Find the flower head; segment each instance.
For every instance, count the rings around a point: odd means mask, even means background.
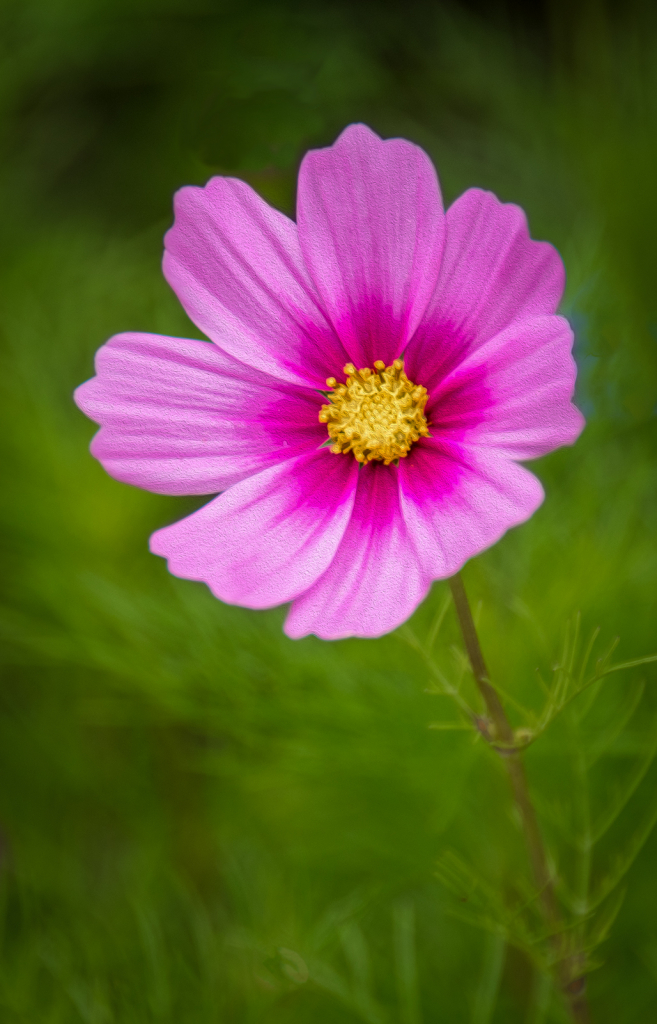
[[[153,534],[150,545],[176,575],[205,582],[221,600],[257,609],[292,601],[285,628],[292,638],[314,633],[323,638],[382,635],[405,620],[425,595],[432,580],[453,575],[467,559],[496,542],[507,529],[529,518],[544,498],[540,482],[519,463],[576,441],[584,420],[571,401],[576,376],[568,321],[554,314],[565,283],[561,258],[549,244],[530,240],[523,211],[479,189],[469,189],[444,213],[435,168],[421,148],[401,139],[383,141],[364,125],[352,125],[327,149],[310,151],[300,165],[297,224],[269,206],[240,180],[216,177],[205,188],[185,187],[176,194],[174,225],[165,237],[164,273],[188,314],[211,342],[129,333],[114,336],[96,355],[96,376],[76,390],[76,403],[102,427],[92,441],[92,452],[115,478],[161,494],[219,494],[194,514]]]

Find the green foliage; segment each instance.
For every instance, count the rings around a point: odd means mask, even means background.
[[[567,788],[562,785],[554,802],[543,799],[539,791],[534,797],[544,820],[553,827],[556,839],[552,870],[561,899],[568,912],[562,923],[567,947],[582,954],[589,970],[598,965],[593,953],[607,939],[626,894],[621,884],[657,823],[657,802],[651,799],[638,824],[623,829],[622,845],[597,869],[592,859],[599,845],[629,805],[657,755],[657,720],[653,717],[638,733],[632,732],[645,687],[641,678],[627,691],[604,701],[604,680],[610,676],[657,662],[657,654],[614,665],[610,660],[619,640],[615,640],[589,670],[599,631],[596,627],[586,645],[580,643],[580,614],[566,625],[561,657],[553,667],[553,680],[548,687],[536,672],[545,703],[538,715],[506,693],[507,701],[520,717],[513,746],[492,739],[491,748],[502,755],[523,752],[563,715],[559,749],[572,761]],[[525,879],[506,884],[506,893],[453,850],[447,850],[438,862],[438,877],[457,899],[451,914],[513,943],[535,962],[538,970],[547,974],[552,960],[552,933],[547,933],[539,910],[540,892],[533,891]],[[462,720],[431,723],[430,728],[447,729],[469,728],[489,737],[484,713],[469,705],[461,693],[465,666],[456,649],[458,669],[454,682],[448,680],[431,656],[448,603],[443,602],[431,626],[426,645],[421,644],[408,624],[397,632],[421,653],[436,680],[428,692],[453,699]],[[604,757],[613,757],[619,739],[626,745],[629,737],[632,745],[631,767],[605,792],[601,809],[593,815],[591,770]],[[598,701],[605,709],[595,716]],[[555,855],[560,846],[562,857]]]
[[[124,328],[198,337],[161,278],[159,262],[174,189],[219,172],[239,175],[286,212],[293,212],[296,163],[307,146],[329,143],[346,122],[362,119],[384,134],[414,138],[435,158],[447,201],[474,184],[525,207],[533,234],[559,246],[569,271],[564,311],[576,326],[580,402],[590,422],[579,444],[533,464],[548,494],[538,513],[465,570],[486,657],[523,747],[566,917],[565,936],[587,956],[595,1023],[638,1024],[652,1019],[657,991],[657,957],[653,924],[657,723],[655,600],[657,504],[657,345],[655,139],[657,22],[648,4],[547,4],[543,21],[523,4],[477,14],[446,4],[203,0],[5,0],[0,9],[0,236],[0,447],[3,467],[0,602],[0,1019],[11,1024],[303,1024],[555,1024],[564,1018],[547,973],[549,949],[500,758],[471,723],[481,711],[443,583],[398,634],[377,641],[291,642],[281,634],[282,610],[254,613],[221,605],[200,585],[174,579],[146,549],[149,532],[190,512],[200,501],[152,496],[108,479],[86,450],[93,428],[71,403],[72,388],[91,374],[94,349]]]

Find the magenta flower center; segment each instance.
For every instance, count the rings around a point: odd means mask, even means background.
[[[318,420],[326,425],[332,442],[331,451],[337,454],[351,452],[359,462],[382,461],[387,465],[407,455],[412,446],[420,437],[430,435],[424,411],[428,396],[427,390],[409,380],[404,372],[402,360],[397,359],[388,368],[382,360],[374,361],[374,370],[367,368],[358,370],[349,362],[342,370],[347,376],[346,383],[338,383],[332,376],[325,381],[333,393],[328,395],[329,404],[321,407]]]

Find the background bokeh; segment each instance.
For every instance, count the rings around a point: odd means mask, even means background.
[[[558,1005],[526,956],[468,920],[468,894],[454,896],[435,874],[440,858],[455,850],[500,893],[526,866],[503,775],[467,731],[428,728],[455,717],[443,698],[429,694],[427,668],[401,636],[335,643],[287,640],[281,632],[284,609],[259,614],[221,605],[203,586],[169,577],[163,561],[148,554],[147,535],[202,503],[144,493],[109,479],[87,452],[94,429],[70,401],[73,387],[92,374],[93,352],[112,334],[129,328],[198,338],[160,275],[161,248],[175,189],[222,172],[242,177],[274,205],[293,215],[296,168],[305,148],[329,143],[352,120],[419,142],[436,162],[447,203],[474,184],[525,207],[533,236],[553,241],[564,257],[569,278],[563,309],[577,331],[578,400],[590,423],[578,444],[533,464],[548,493],[537,515],[464,570],[493,675],[517,701],[540,705],[536,668],[549,677],[569,620],[580,609],[583,637],[599,624],[601,650],[618,634],[620,658],[656,652],[657,508],[657,12],[650,2],[439,3],[362,0],[2,0],[0,7],[0,426],[2,527],[0,741],[0,1020],[5,1024],[353,1024],[538,1024],[561,1020]],[[609,678],[577,736],[557,723],[529,751],[528,765],[552,854],[566,878],[576,868],[583,748],[592,806],[604,809],[623,785],[637,783],[625,810],[594,851],[592,881],[604,880],[617,854],[638,838],[624,878],[626,896],[589,982],[595,1024],[654,1021],[657,1004],[657,833],[644,837],[657,801],[651,755],[657,730],[657,671],[649,667]],[[461,672],[456,626],[448,611],[435,653],[446,674]],[[410,625],[423,638],[446,593],[438,583]]]

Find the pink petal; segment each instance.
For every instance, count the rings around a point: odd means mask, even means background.
[[[343,537],[354,503],[358,471],[355,459],[339,458],[324,449],[270,468],[236,485],[187,518],[152,534],[150,545],[151,551],[168,559],[170,572],[180,577],[204,581],[216,596],[224,601],[252,608],[263,608],[289,601],[310,587],[330,564]]]
[[[431,390],[473,348],[482,344],[515,321],[536,315],[554,313],[562,295],[565,277],[561,257],[550,244],[530,239],[524,212],[514,204],[502,204],[492,193],[470,188],[447,210],[445,243],[438,283],[431,303],[405,354],[405,369],[410,378]]]
[[[164,274],[193,322],[222,348],[240,360],[284,380],[324,388],[326,379],[345,363],[347,355],[318,304],[318,298],[300,253],[296,225],[281,213],[267,205],[246,183],[235,179],[215,177],[203,188],[184,186],[175,196],[175,223],[165,236]]]
[[[420,555],[424,571],[432,578],[445,578],[457,572],[466,561],[495,543],[509,528],[527,520],[541,503],[544,495],[540,482],[528,471],[514,462],[490,451],[432,439],[422,439],[399,465],[401,507],[409,532]]]
[[[576,368],[572,355],[573,334],[568,322],[562,317],[545,315],[517,322],[474,351],[432,394],[430,415],[432,436],[439,438],[447,433],[453,438],[458,433],[469,444],[486,445],[513,459],[529,459],[543,455],[563,445],[574,443],[584,427],[584,418],[571,401],[574,392]]]
[[[331,319],[351,357],[358,366],[371,366],[376,358],[389,362],[397,357],[416,328],[436,285],[443,242],[444,216],[437,177],[431,161],[420,148],[402,139],[383,141],[368,128],[358,123],[347,128],[332,147],[307,153],[299,171],[297,210],[299,236],[304,257]]]
[[[76,390],[75,399],[80,408],[103,427],[92,440],[91,451],[109,473],[120,480],[161,494],[212,494],[272,464],[318,447],[326,437],[325,429],[316,421],[322,397],[307,389],[284,384],[231,358],[212,343],[128,332],[114,337],[96,353],[96,376]]]
[[[286,634],[294,639],[312,633],[324,639],[337,639],[349,636],[379,637],[404,622],[427,593],[430,578],[422,569],[418,555],[402,517],[399,497],[397,468],[371,464],[360,469],[356,501],[352,516],[339,548],[330,566],[311,588],[294,602],[285,625]]]

